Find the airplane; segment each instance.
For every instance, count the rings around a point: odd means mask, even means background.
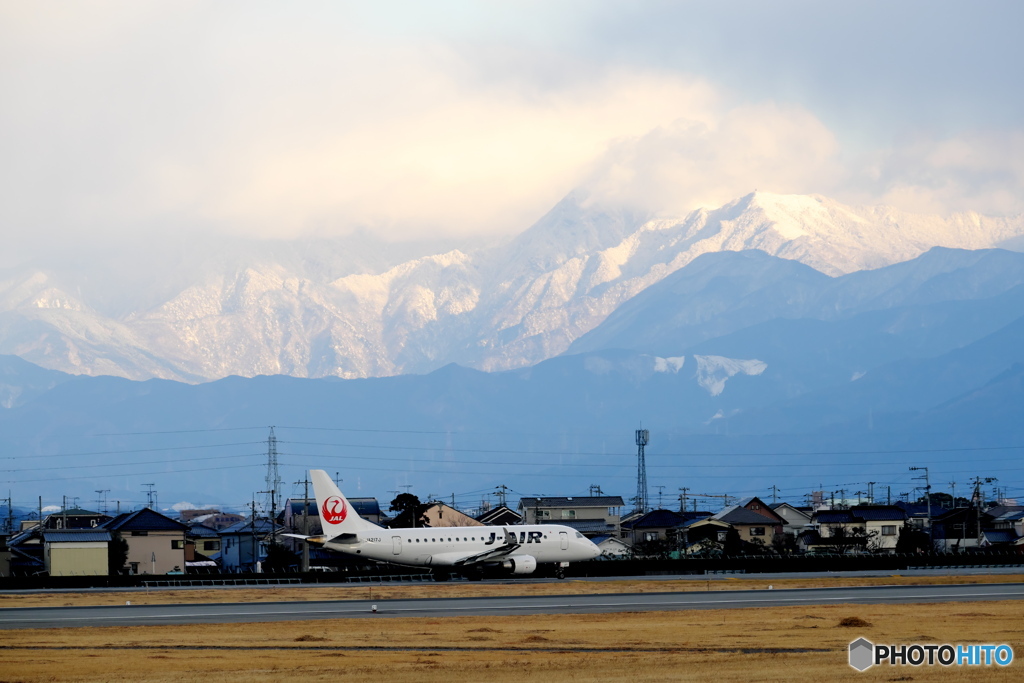
[[[540,564],[554,564],[554,575],[564,579],[564,569],[571,562],[593,559],[601,554],[600,548],[571,527],[551,524],[504,527],[459,527],[387,529],[362,519],[324,470],[309,470],[323,529],[322,536],[303,537],[307,542],[365,559],[410,566],[424,566],[433,568],[435,580],[448,580],[453,572],[477,581],[487,572],[520,575],[532,574]]]

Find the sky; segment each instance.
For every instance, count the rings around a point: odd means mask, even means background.
[[[1024,212],[1024,43],[1017,34],[1024,18],[1020,2],[600,2],[568,0],[541,2],[149,2],[29,3],[1,0],[0,16],[0,223],[7,262],[58,248],[203,235],[290,239],[364,231],[391,241],[510,235],[524,230],[569,191],[583,187],[594,202],[670,214],[724,203],[754,190],[822,194],[854,204],[881,203],[930,214],[966,210],[1001,216]]]

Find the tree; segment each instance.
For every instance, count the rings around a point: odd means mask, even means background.
[[[723,546],[723,554],[727,556],[736,556],[742,554],[743,550],[743,543],[738,531],[731,526],[726,532],[725,540]]]
[[[837,553],[844,554],[851,550],[864,550],[868,548],[869,541],[878,533],[873,531],[868,533],[864,527],[855,527],[837,526],[832,529],[828,538],[830,543]]]
[[[277,542],[271,542],[268,547],[266,559],[262,563],[263,572],[282,572],[287,571],[297,564],[295,555],[291,552],[283,545]]]
[[[429,506],[423,505],[417,496],[409,493],[402,493],[390,502],[389,510],[398,513],[392,521],[391,526],[395,528],[424,527],[428,525],[423,513]]]
[[[900,530],[895,549],[897,553],[911,554],[912,553],[929,553],[931,550],[931,542],[928,534],[922,530],[906,523]]]
[[[129,548],[128,543],[124,540],[119,532],[115,531],[111,534],[111,540],[108,545],[108,575],[118,575],[122,573],[127,561]]]
[[[772,543],[772,548],[777,554],[784,555],[790,555],[795,554],[799,549],[796,536],[791,533],[777,533],[773,536]]]

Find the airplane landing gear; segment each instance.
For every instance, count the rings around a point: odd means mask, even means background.
[[[564,579],[565,575],[564,568],[560,567],[556,567],[554,574],[555,578],[560,579]]]

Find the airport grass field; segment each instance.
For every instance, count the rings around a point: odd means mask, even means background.
[[[328,620],[263,624],[125,627],[5,631],[0,649],[0,679],[7,681],[125,681],[382,680],[392,683],[450,683],[454,681],[518,682],[523,680],[568,681],[784,681],[807,680],[856,681],[1021,681],[1021,665],[956,668],[879,666],[859,674],[847,665],[847,644],[861,635],[874,642],[1009,643],[1020,652],[1020,605],[1019,601],[930,605],[795,607],[583,615]]]
[[[875,667],[859,674],[847,665],[847,645],[860,636],[879,643],[1006,643],[1022,654],[1021,602],[1013,601],[973,603],[811,606],[605,614],[478,617],[350,619],[245,624],[6,630],[0,639],[0,681],[122,681],[385,680],[389,683],[550,680],[655,681],[703,680],[734,681],[833,680],[837,681],[1022,680],[1020,662],[1007,667]],[[340,599],[345,589],[315,587],[271,590],[152,592],[148,598],[179,602],[201,602],[226,593],[232,601],[249,601],[248,594],[269,599]],[[545,592],[596,592],[606,584],[609,592],[658,591],[707,588],[692,582],[622,582],[518,584],[518,595]],[[775,587],[862,585],[882,583],[970,583],[1019,581],[1020,576],[915,578],[794,580],[774,583]],[[509,593],[509,585],[467,585],[375,586],[374,598],[401,597]],[[709,582],[710,589],[767,588],[761,580]],[[365,599],[368,586],[352,586],[352,599]],[[62,594],[59,604],[79,604],[77,595]],[[90,604],[107,594],[80,594]]]

